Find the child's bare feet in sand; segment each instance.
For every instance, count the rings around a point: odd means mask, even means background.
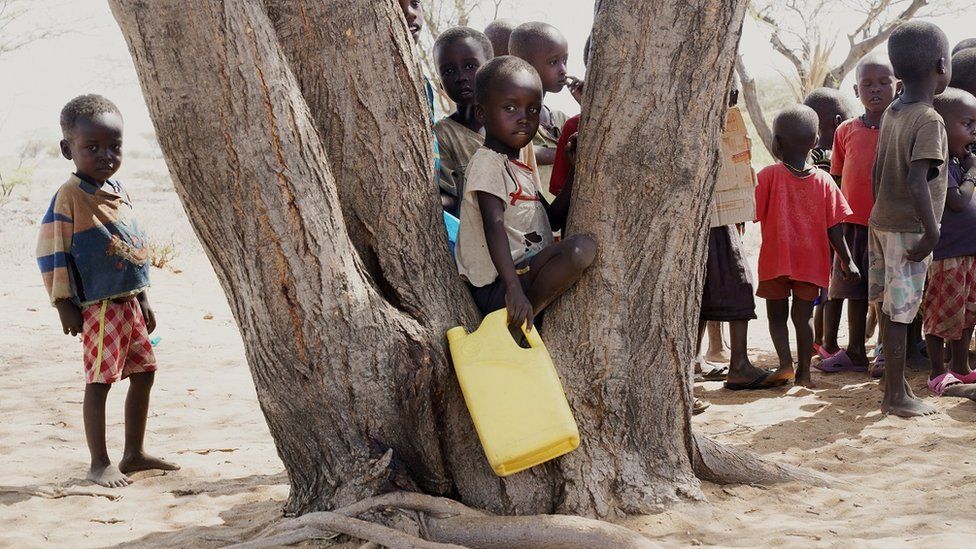
[[[892,391],[885,390],[881,408],[882,413],[903,417],[912,417],[930,415],[938,413],[936,408],[918,399],[914,394],[906,380],[901,386],[900,390]]]
[[[171,471],[180,469],[179,465],[168,462],[160,458],[150,456],[144,453],[128,456],[123,456],[119,465],[119,470],[123,473],[128,474],[148,470],[158,470]]]
[[[816,386],[811,377],[811,373],[809,367],[804,370],[800,370],[796,372],[794,379],[794,385],[809,388],[815,388]]]
[[[125,487],[132,483],[131,479],[121,472],[119,468],[112,464],[108,464],[96,466],[95,463],[91,466],[86,479],[102,486],[113,488]]]

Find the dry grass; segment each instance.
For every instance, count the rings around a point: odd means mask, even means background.
[[[172,263],[179,255],[174,239],[172,238],[165,242],[155,239],[149,238],[150,262],[151,266],[160,269],[168,267],[172,269]]]

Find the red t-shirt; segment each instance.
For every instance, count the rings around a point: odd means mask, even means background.
[[[549,183],[549,192],[554,195],[558,195],[564,186],[569,174],[570,168],[568,161],[566,160],[564,152],[569,138],[578,131],[580,115],[577,115],[570,118],[564,123],[557,144],[556,152]]]
[[[781,162],[762,170],[758,175],[758,184],[755,192],[757,221],[761,223],[762,241],[758,264],[759,282],[785,276],[796,281],[812,283],[827,288],[831,267],[830,246],[827,229],[846,220],[852,212],[841,192],[828,174],[818,168],[806,176],[797,176]]]
[[[874,197],[872,177],[880,130],[866,125],[859,117],[845,121],[839,126],[835,133],[830,173],[835,176],[841,176],[841,190],[854,214],[845,222],[866,226],[868,225],[870,214],[874,204]]]

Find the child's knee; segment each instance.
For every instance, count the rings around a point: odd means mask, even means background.
[[[572,237],[568,251],[573,265],[580,271],[584,270],[590,266],[595,259],[597,251],[597,245],[594,239],[585,235],[577,235]]]

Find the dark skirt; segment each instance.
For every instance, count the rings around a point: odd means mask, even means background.
[[[700,319],[708,321],[731,321],[756,319],[753,281],[751,272],[742,249],[742,244],[738,231],[734,225],[710,228],[708,243],[708,249]]]

